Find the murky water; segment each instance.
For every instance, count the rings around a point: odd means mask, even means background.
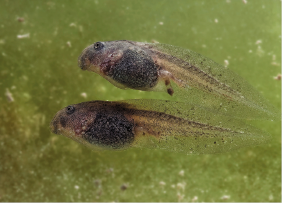
[[[281,39],[280,30],[280,1],[229,0],[215,1],[103,1],[50,1],[46,2],[24,1],[1,1],[0,6],[1,19],[0,28],[0,178],[0,201],[7,201],[281,201],[281,131],[279,122],[255,121],[252,124],[271,134],[273,138],[269,144],[245,149],[229,153],[212,155],[188,155],[158,150],[145,150],[132,149],[118,152],[114,151],[96,152],[62,136],[52,134],[49,129],[49,123],[56,112],[69,104],[92,100],[113,100],[147,98],[156,99],[171,99],[166,93],[146,92],[118,89],[97,74],[81,71],[77,65],[77,59],[83,48],[96,41],[103,41],[124,39],[138,41],[159,42],[187,48],[202,54],[231,69],[243,77],[279,110],[280,108],[280,81],[274,79],[280,72],[281,55],[280,48]]]

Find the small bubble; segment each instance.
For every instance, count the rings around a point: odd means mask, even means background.
[[[12,93],[7,89],[6,88],[6,93],[5,94],[7,98],[8,102],[14,102],[14,99]]]
[[[184,191],[186,184],[184,183],[177,183],[177,189],[182,189]]]
[[[159,185],[164,186],[167,184],[163,181],[161,181],[160,180]]]
[[[273,195],[271,195],[273,194],[269,195],[269,200],[272,201],[273,199]]]
[[[230,199],[230,196],[228,195],[224,195],[219,199],[226,200]]]
[[[184,193],[183,195],[179,193],[177,193],[178,201],[180,201],[185,197]]]
[[[159,43],[157,40],[153,39],[150,41],[153,43]]]
[[[262,46],[258,46],[256,53],[257,51],[257,55],[262,56],[264,54],[264,50],[260,47]]]
[[[276,55],[272,55],[272,60],[275,61],[276,59]]]
[[[66,43],[68,47],[71,47],[71,42],[70,41],[66,41],[68,42]]]
[[[74,23],[70,23],[70,25],[68,26],[72,27],[76,27],[76,24]]]
[[[84,92],[80,94],[83,98],[87,98],[87,93]]]
[[[24,22],[25,19],[22,17],[18,17],[17,20],[19,22]]]
[[[255,44],[261,44],[262,42],[262,40],[257,40]]]
[[[197,195],[196,197],[195,195],[192,200],[192,202],[199,200],[198,199]]]
[[[270,63],[272,64],[270,65],[276,66],[280,66],[280,63],[278,63],[274,61]]]
[[[184,176],[184,170],[181,170],[179,173],[180,176]]]
[[[276,80],[281,80],[281,74],[279,74],[273,78]]]
[[[30,37],[30,33],[25,33],[27,34],[17,35],[18,40],[19,39],[28,38]]]
[[[224,64],[226,68],[229,64],[229,61],[228,60],[224,60]]]

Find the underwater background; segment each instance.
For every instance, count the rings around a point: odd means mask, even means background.
[[[272,104],[280,111],[281,101],[281,81],[274,78],[281,73],[281,0],[226,0],[132,1],[128,0],[42,1],[15,1],[1,0],[0,5],[0,185],[0,201],[167,201],[217,201],[251,201],[255,202],[281,201],[281,126],[279,121],[252,121],[252,124],[272,134],[271,143],[221,154],[194,155],[147,149],[130,149],[123,151],[93,151],[65,137],[52,134],[49,129],[49,124],[56,112],[67,105],[92,100],[113,100],[146,98],[159,99],[171,99],[166,93],[146,92],[118,89],[97,74],[80,70],[77,64],[77,58],[85,47],[97,41],[121,40],[122,39],[145,42],[155,41],[191,49],[231,69],[240,75],[252,85]]]

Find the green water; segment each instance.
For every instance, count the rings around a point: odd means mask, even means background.
[[[154,40],[164,43],[188,48],[209,57],[221,64],[225,64],[224,59],[229,61],[228,67],[243,77],[279,110],[281,102],[280,96],[281,82],[273,79],[280,71],[281,52],[280,47],[281,39],[280,0],[247,0],[247,4],[240,0],[170,1],[119,1],[115,0],[73,1],[11,1],[1,0],[0,5],[0,165],[0,201],[227,201],[281,201],[281,131],[279,122],[261,121],[252,123],[273,136],[273,140],[268,144],[228,153],[212,155],[188,155],[157,150],[133,149],[119,152],[113,151],[95,152],[67,138],[49,133],[49,123],[56,112],[69,104],[92,100],[115,100],[141,98],[170,99],[166,93],[146,92],[118,89],[97,74],[81,71],[77,66],[77,57],[86,46],[96,41],[102,41],[123,39],[150,42]],[[7,90],[11,93],[14,101],[10,103],[7,95]],[[23,35],[29,33],[29,38],[20,38],[16,35]],[[24,18],[23,22],[17,21],[18,16]],[[126,186],[125,190],[120,189],[122,185]],[[86,93],[87,97],[83,97],[81,93]]]

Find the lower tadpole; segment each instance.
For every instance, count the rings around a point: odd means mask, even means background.
[[[240,120],[231,119],[230,117],[218,116],[213,113],[199,107],[170,101],[152,100],[140,99],[142,100],[131,100],[108,102],[110,101],[97,101],[85,102],[68,106],[57,113],[50,124],[53,133],[60,134],[70,138],[93,149],[101,149],[122,150],[132,147],[158,149],[180,152],[190,154],[204,154],[228,152],[237,149],[248,146],[262,144],[269,140],[269,135],[261,131],[246,124]]]

